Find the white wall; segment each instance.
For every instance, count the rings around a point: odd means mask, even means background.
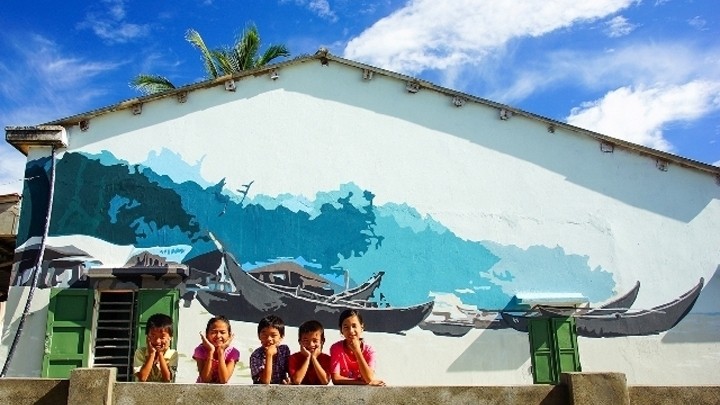
[[[459,109],[450,104],[450,96],[424,89],[415,95],[406,92],[403,82],[376,74],[374,80],[364,83],[360,70],[331,63],[329,67],[308,63],[281,70],[277,82],[263,76],[245,78],[237,83],[237,92],[226,92],[222,86],[194,91],[183,105],[171,97],[144,105],[141,116],[123,110],[91,119],[88,132],[69,127],[70,150],[93,154],[108,151],[131,164],[147,163],[150,155],[169,148],[190,165],[197,165],[203,178],[213,185],[225,177],[228,191],[254,180],[249,196],[291,194],[312,198],[319,192],[352,182],[376,194],[375,204],[404,203],[433,218],[461,238],[471,241],[486,241],[527,249],[532,246],[563,247],[565,254],[585,256],[591,269],[599,266],[612,273],[618,295],[628,290],[639,280],[643,285],[635,307],[648,308],[673,300],[704,278],[706,284],[716,276],[720,260],[720,189],[713,175],[671,164],[666,172],[657,169],[655,159],[616,147],[613,153],[601,153],[598,141],[560,127],[550,134],[546,123],[517,115],[506,121],[499,120],[497,109],[472,102]],[[514,384],[532,382],[527,334],[511,330],[473,330],[462,338],[437,337],[426,331],[414,328],[405,335],[367,334],[379,353],[378,374],[390,383],[399,385]],[[701,306],[672,331],[649,337],[579,339],[583,371],[617,371],[626,373],[630,384],[719,384],[720,374],[708,371],[717,369],[720,346],[720,303],[701,295]],[[181,310],[179,348],[188,358],[182,359],[178,381],[193,381],[197,375],[190,356],[209,315],[195,302],[191,308]],[[233,322],[244,361],[256,344],[254,324]],[[239,370],[233,382],[250,382],[246,370]],[[289,327],[289,345],[296,350],[296,329]],[[42,336],[43,322],[32,321],[36,336]],[[157,172],[180,176],[170,168],[156,167]],[[337,330],[328,330],[328,343],[338,338]],[[498,272],[513,264],[500,262]],[[18,374],[37,372],[37,366]],[[2,351],[7,341],[4,331]]]

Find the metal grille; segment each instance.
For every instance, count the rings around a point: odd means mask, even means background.
[[[135,317],[135,292],[116,292],[111,291],[100,293],[96,330],[94,354],[94,367],[117,367],[117,381],[133,381],[132,363],[134,355],[135,327],[134,321]]]

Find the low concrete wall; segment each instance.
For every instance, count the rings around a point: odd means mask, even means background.
[[[690,404],[720,404],[720,386],[701,386],[679,387],[674,386],[670,387],[666,386],[631,386],[629,389],[630,400],[632,405],[667,405]]]
[[[49,405],[66,404],[68,397],[70,380],[64,379],[19,378],[8,377],[0,379],[0,404],[15,405],[30,405],[34,404],[43,405]]]
[[[0,378],[0,404],[23,405],[27,404],[78,405],[137,405],[151,403],[200,404],[206,405],[239,403],[276,404],[288,405],[309,403],[335,405],[342,403],[377,404],[465,404],[482,405],[487,404],[510,405],[587,405],[624,404],[639,405],[686,404],[701,405],[720,404],[720,386],[704,387],[647,387],[643,386],[629,387],[625,384],[625,375],[617,373],[565,373],[560,385],[494,386],[378,387],[354,386],[270,386],[142,383],[115,383],[116,369],[74,369],[69,380],[26,378]]]

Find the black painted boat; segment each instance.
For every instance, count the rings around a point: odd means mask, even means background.
[[[226,252],[224,258],[226,269],[237,289],[232,293],[203,289],[197,291],[196,298],[213,315],[224,315],[232,320],[252,322],[258,322],[262,317],[272,314],[280,316],[288,326],[299,326],[302,322],[313,319],[320,321],[327,328],[336,328],[340,313],[346,309],[356,309],[362,314],[366,331],[400,333],[415,327],[427,317],[433,309],[434,300],[413,306],[403,307],[381,306],[361,300],[336,299],[332,301],[304,295],[301,289],[297,289],[298,294],[276,288],[259,280],[243,271],[232,256]]]
[[[581,311],[572,313],[562,308],[542,307],[521,315],[504,312],[500,314],[507,324],[518,331],[527,332],[529,320],[538,317],[545,318],[575,316],[577,336],[596,337],[642,336],[661,333],[672,328],[683,319],[692,308],[702,289],[705,280],[701,277],[699,283],[673,301],[645,310],[629,310],[626,305],[619,306],[614,311],[610,304],[600,307],[601,311],[592,311],[584,313]]]

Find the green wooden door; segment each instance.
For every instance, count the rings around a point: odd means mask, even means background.
[[[539,318],[529,321],[529,334],[531,353],[531,360],[534,383],[543,384],[559,384],[560,373],[564,372],[581,371],[574,318]]]
[[[554,332],[554,345],[556,364],[557,362],[558,380],[560,372],[568,372],[581,371],[577,342],[577,336],[575,326],[575,319],[571,317],[569,318],[551,318],[551,326]]]
[[[170,290],[162,289],[142,289],[138,291],[137,303],[136,334],[135,348],[141,347],[145,346],[146,340],[146,331],[145,331],[147,319],[155,313],[162,313],[170,316],[173,320],[173,331],[172,348],[176,348],[176,342],[178,323],[179,290],[174,289]]]
[[[556,383],[558,379],[553,350],[554,346],[553,342],[551,326],[547,319],[536,319],[530,320],[528,329],[531,353],[531,362],[533,374],[533,382],[539,384],[551,384]]]
[[[42,367],[42,376],[53,378],[69,378],[70,371],[77,367],[87,367],[91,346],[91,333],[94,298],[94,291],[83,289],[55,289],[51,290],[46,329],[45,348]]]

